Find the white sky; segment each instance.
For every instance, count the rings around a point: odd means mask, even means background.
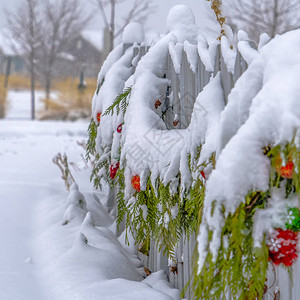
[[[207,0],[152,0],[153,5],[157,5],[157,9],[155,13],[149,16],[149,18],[146,23],[146,29],[154,30],[161,32],[165,32],[166,28],[166,17],[170,8],[174,5],[179,4],[187,4],[194,11],[197,21],[200,25],[206,23],[203,19],[203,12],[205,11],[208,4]],[[4,27],[6,23],[6,16],[5,9],[12,9],[23,0],[0,0],[0,28]],[[95,19],[91,22],[90,27],[94,28],[98,28],[102,27],[101,15],[95,9]],[[88,10],[93,8],[93,7],[88,0],[80,0],[85,4]],[[121,9],[125,11],[128,4],[128,2],[133,2],[133,0],[126,0],[127,5],[122,5]]]

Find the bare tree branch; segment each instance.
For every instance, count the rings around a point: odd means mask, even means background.
[[[300,28],[300,0],[223,0],[223,6],[227,15],[227,23],[237,30],[242,29],[246,31],[251,39],[258,43],[260,35],[263,33],[267,33],[272,39],[276,34],[280,34],[293,29]]]
[[[120,18],[118,18],[118,5],[123,2],[129,2],[127,3],[133,2],[128,0],[90,0],[95,4],[96,4],[101,13],[103,19],[104,25],[109,34],[110,45],[109,50],[110,52],[114,47],[114,41],[117,37],[121,35],[124,29],[129,23],[133,21],[140,22],[146,19],[149,14],[154,10],[154,6],[150,4],[150,0],[134,0],[134,1],[131,7],[123,20],[120,21]],[[109,9],[105,9],[106,6]]]
[[[104,4],[103,1],[99,0],[95,0],[96,4],[97,4],[103,18],[104,23],[106,28],[110,28],[110,27],[107,16],[106,15],[104,8]]]
[[[141,22],[146,19],[147,15],[148,15],[154,11],[154,6],[151,6],[149,2],[145,1],[143,1],[135,0],[132,7],[127,16],[123,21],[123,23],[114,36],[115,38],[122,34],[122,33],[127,25],[132,21]]]
[[[46,109],[47,107],[47,101],[49,98],[55,68],[58,60],[64,51],[67,44],[71,41],[84,29],[88,22],[89,17],[83,17],[82,12],[82,8],[79,0],[67,0],[54,2],[50,0],[44,0],[42,7],[44,16],[42,25],[43,35],[41,42],[41,46],[38,53],[39,58],[38,71],[42,76],[45,87],[46,95]]]
[[[57,62],[63,53],[66,45],[76,37],[86,26],[91,16],[84,16],[80,0],[24,0],[16,11],[9,14],[9,26],[13,39],[16,41],[15,50],[24,60],[31,75],[32,87],[34,91],[35,77],[36,71],[45,86],[46,100],[49,99],[50,91]]]

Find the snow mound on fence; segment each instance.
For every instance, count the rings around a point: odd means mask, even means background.
[[[124,44],[129,43],[135,43],[142,44],[140,43],[144,42],[145,36],[144,30],[142,25],[141,24],[136,22],[131,22],[133,23],[130,23],[125,27],[122,38],[122,41]]]
[[[176,5],[171,9],[167,18],[168,33],[155,42],[147,53],[143,56],[141,47],[137,44],[137,40],[132,40],[132,46],[126,44],[122,55],[119,48],[113,51],[107,59],[99,74],[98,83],[98,90],[93,100],[93,117],[96,124],[100,124],[96,117],[101,113],[101,123],[97,128],[96,150],[100,157],[99,162],[106,162],[113,166],[120,160],[120,167],[124,169],[126,187],[125,194],[126,199],[130,198],[133,192],[131,185],[131,177],[138,174],[141,179],[141,187],[143,191],[151,171],[152,184],[159,177],[166,186],[170,182],[174,191],[178,188],[177,177],[180,172],[182,176],[181,187],[182,192],[188,191],[192,183],[193,174],[191,174],[187,157],[189,153],[196,155],[196,149],[204,140],[208,141],[204,153],[207,158],[215,151],[215,137],[206,138],[206,132],[202,130],[204,123],[199,119],[196,123],[197,116],[195,112],[193,124],[187,130],[168,130],[162,116],[167,105],[166,92],[170,83],[166,75],[168,54],[170,54],[176,74],[180,73],[183,52],[186,53],[191,70],[196,71],[198,64],[198,51],[208,71],[214,71],[215,56],[219,40],[210,44],[200,32],[199,28],[195,23],[195,18],[191,9],[185,5]],[[117,96],[132,86],[129,103],[124,120],[123,113],[104,114],[114,102]],[[208,87],[204,94],[210,98],[216,97],[217,107],[222,107],[214,117],[217,121],[224,106],[224,99],[219,76],[212,80],[212,88]],[[130,24],[123,35],[123,42],[131,39],[132,33],[142,29],[136,24]],[[233,63],[235,51],[230,50],[227,61]],[[103,167],[98,173],[99,177],[107,177]],[[205,130],[214,130],[215,124],[210,123],[209,128],[205,125]],[[204,102],[200,108],[205,110],[208,103]],[[172,95],[170,95],[170,106],[178,105],[172,102]],[[154,107],[155,101],[160,102],[159,108]],[[202,132],[202,136],[194,135],[196,131]],[[122,133],[116,130],[122,126]],[[209,117],[204,113],[203,120]],[[120,147],[122,150],[120,159]]]
[[[156,99],[160,100],[162,108],[165,104],[165,92],[169,83],[164,76],[168,52],[170,51],[175,70],[179,71],[182,53],[184,49],[188,50],[188,58],[193,69],[193,63],[197,48],[198,34],[192,11],[183,4],[172,8],[167,19],[170,32],[158,41],[140,61],[133,76],[133,85],[129,104],[125,118],[125,122],[122,140],[123,145],[121,157],[121,166],[126,160],[125,173],[125,180],[126,184],[125,197],[129,199],[133,191],[130,183],[132,176],[138,174],[141,178],[141,190],[145,189],[147,180],[151,171],[151,179],[154,187],[155,180],[159,177],[166,186],[170,182],[175,192],[178,186],[177,174],[181,173],[181,191],[188,191],[192,183],[192,175],[189,168],[187,157],[189,153],[195,153],[198,145],[205,140],[206,130],[211,129],[216,125],[210,122],[207,127],[205,122],[211,115],[206,111],[211,109],[211,104],[206,101],[199,95],[199,102],[196,101],[191,125],[185,130],[167,130],[166,126],[161,117],[162,109],[155,109],[154,104]],[[202,93],[209,99],[213,98],[219,115],[224,106],[224,99],[219,76],[216,76]],[[212,152],[213,139],[208,140],[211,145],[207,146]],[[181,21],[178,21],[179,14]]]

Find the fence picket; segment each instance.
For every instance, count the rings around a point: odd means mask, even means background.
[[[230,93],[234,85],[234,81],[233,76],[227,69],[224,59],[223,55],[221,53],[220,56],[220,62],[221,78],[221,82],[224,92],[225,101],[226,105],[228,101],[228,96]]]
[[[183,52],[181,65],[180,76],[179,74],[180,82],[180,103],[179,101],[180,110],[179,121],[181,125],[182,130],[183,129],[187,128],[188,124],[188,117],[186,109],[188,104],[188,88],[187,77],[188,63],[186,54]]]

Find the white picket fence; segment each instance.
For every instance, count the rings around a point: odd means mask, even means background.
[[[180,73],[176,73],[170,53],[167,59],[165,74],[165,78],[169,79],[170,84],[166,92],[166,105],[168,106],[169,97],[172,92],[172,110],[167,111],[165,118],[165,122],[169,130],[175,128],[173,124],[174,114],[178,114],[179,123],[175,129],[184,129],[189,125],[194,104],[197,96],[203,89],[209,81],[211,77],[220,72],[222,85],[225,97],[225,103],[235,83],[247,68],[248,66],[240,52],[237,52],[233,75],[228,71],[219,45],[217,48],[214,71],[208,72],[199,55],[196,69],[193,71],[188,60],[187,53],[183,50]],[[196,242],[195,235],[187,239],[184,235],[176,250],[177,266],[170,266],[168,263],[168,258],[157,250],[153,241],[150,246],[149,257],[139,253],[140,258],[146,267],[153,272],[162,269],[165,271],[172,286],[181,290],[186,287],[185,299],[194,299],[190,282],[191,275],[195,266],[195,262],[193,258]],[[274,269],[271,265],[268,272],[268,278],[267,282],[268,290],[264,297],[264,300],[300,300],[300,261],[297,261],[294,269],[294,273],[291,277],[287,271],[280,267]],[[133,52],[139,61],[148,51],[150,47],[135,47]],[[124,44],[124,52],[133,45]],[[227,300],[234,300],[229,294]]]

